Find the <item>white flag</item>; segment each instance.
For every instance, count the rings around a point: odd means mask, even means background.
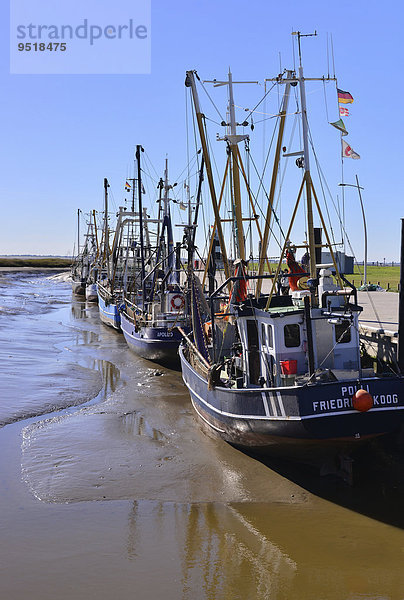
[[[360,159],[360,155],[355,152],[351,147],[345,140],[341,140],[342,142],[342,157],[345,158]]]

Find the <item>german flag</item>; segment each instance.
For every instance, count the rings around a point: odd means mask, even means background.
[[[127,183],[126,181],[125,186],[125,191],[127,191],[127,192],[131,190],[131,186],[128,181]]]
[[[337,88],[338,102],[341,103],[346,104],[353,103],[353,99],[352,95],[348,92]]]

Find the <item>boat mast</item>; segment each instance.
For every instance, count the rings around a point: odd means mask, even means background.
[[[132,197],[131,208],[131,212],[134,213],[135,209],[135,172],[132,180]]]
[[[80,252],[80,209],[77,209],[77,250],[77,255],[79,258]]]
[[[174,275],[174,262],[173,249],[174,245],[171,219],[169,201],[170,203],[169,191],[173,186],[169,185],[168,174],[168,159],[167,157],[165,162],[164,185],[163,210],[163,224],[164,222],[162,233],[164,233],[164,229],[165,227],[167,241],[165,263],[166,268],[171,270],[169,277],[170,284]]]
[[[187,185],[188,193],[188,224],[185,229],[187,242],[187,260],[188,268],[187,268],[189,277],[191,276],[194,257],[195,249],[196,228],[197,228],[199,210],[201,203],[202,184],[204,177],[203,173],[205,161],[204,160],[204,156],[202,155],[201,163],[199,172],[198,185],[196,197],[195,209],[193,219],[192,216],[192,206],[189,188]]]
[[[271,184],[264,230],[259,261],[259,265],[258,276],[262,276],[264,272],[265,260],[267,253],[269,235],[273,210],[273,202],[275,194],[276,186],[279,170],[279,164],[281,151],[283,140],[285,125],[290,93],[291,80],[294,75],[292,71],[288,70],[286,74],[286,82],[281,111],[279,115],[280,118],[274,164],[272,174]],[[256,297],[259,298],[262,287],[262,279],[258,279],[256,289]]]
[[[169,203],[168,192],[169,188],[168,177],[168,158],[166,158],[165,161],[164,183],[164,195],[163,199],[164,205],[163,203],[164,209],[164,217],[168,216],[168,207]]]
[[[143,218],[142,195],[141,168],[140,161],[140,154],[143,149],[141,145],[137,145],[136,148],[137,172],[138,176],[138,199],[139,217],[140,239],[141,265],[142,292],[142,301],[143,307],[145,300],[145,264],[144,249],[143,226]]]
[[[235,114],[232,73],[229,68],[228,78],[229,96],[230,134],[227,138],[232,158],[232,179],[234,199],[234,209],[236,236],[236,248],[238,255],[237,257],[245,261],[245,247],[241,205],[240,180],[239,171],[238,146],[238,142],[248,136],[237,136]]]
[[[94,222],[94,232],[96,244],[96,257],[98,257],[99,251],[98,233],[97,231],[96,212],[94,209],[92,212],[92,214]]]
[[[222,138],[218,137],[217,140],[222,140],[227,142],[231,158],[230,168],[231,176],[231,192],[233,208],[233,220],[235,232],[234,240],[235,242],[235,256],[245,262],[245,244],[243,226],[240,185],[240,170],[243,174],[243,167],[240,153],[238,147],[239,142],[250,139],[248,135],[237,135],[237,126],[248,126],[247,121],[240,123],[236,123],[233,87],[233,83],[252,83],[257,84],[257,81],[239,81],[233,82],[232,74],[229,68],[227,81],[207,80],[206,83],[212,83],[216,88],[227,84],[229,95],[229,113],[230,123],[223,122],[222,125],[227,125],[229,129],[227,134]]]
[[[109,250],[109,246],[108,223],[108,190],[109,184],[107,178],[104,178],[104,237],[104,260],[107,266],[107,274],[108,280],[110,277],[110,269],[108,252]]]
[[[214,212],[216,227],[223,259],[225,275],[227,279],[230,277],[230,273],[228,263],[226,247],[224,241],[223,233],[216,195],[211,164],[203,122],[204,116],[200,108],[198,95],[195,82],[195,71],[187,71],[185,83],[186,87],[190,87],[192,94],[197,120],[198,128],[202,146],[209,186],[213,210]]]
[[[160,229],[161,213],[162,193],[162,191],[164,187],[164,183],[162,178],[160,178],[159,182],[157,187],[159,191],[158,206],[158,211],[157,222],[158,220],[157,227],[157,234],[156,238],[159,244],[160,236]]]
[[[192,223],[192,245],[191,243],[192,250],[194,250],[196,234],[196,229],[198,220],[199,210],[201,203],[202,184],[204,179],[204,175],[203,173],[205,164],[205,160],[203,154],[202,156],[201,163],[199,173],[198,190],[197,188],[196,202],[193,222]]]
[[[310,171],[310,161],[308,135],[308,126],[307,109],[305,87],[301,54],[300,37],[309,37],[317,35],[317,33],[311,34],[303,34],[296,32],[298,39],[299,65],[299,78],[298,76],[300,90],[301,102],[302,131],[303,139],[304,163],[304,175],[306,191],[307,222],[310,264],[310,278],[316,279],[315,241],[314,236],[312,200],[312,185]]]

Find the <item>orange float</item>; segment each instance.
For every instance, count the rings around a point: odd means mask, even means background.
[[[365,412],[372,408],[374,404],[373,398],[370,393],[363,389],[359,389],[352,397],[352,404],[354,409],[360,412]]]

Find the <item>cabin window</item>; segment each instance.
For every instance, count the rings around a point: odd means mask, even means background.
[[[259,347],[258,328],[256,320],[247,320],[247,331],[248,353],[249,377],[251,384],[258,384],[258,380],[260,375]]]
[[[341,324],[336,324],[335,327],[335,333],[336,343],[349,343],[351,340],[351,332],[350,321],[346,320],[345,320],[340,323]]]
[[[296,347],[300,346],[300,326],[296,322],[292,324],[288,324],[284,326],[284,338],[286,348]]]
[[[256,321],[252,320],[247,320],[247,330],[248,346],[249,350],[258,348],[258,330]]]
[[[272,326],[270,325],[262,324],[262,340],[263,344],[271,348],[273,348],[273,335]]]

